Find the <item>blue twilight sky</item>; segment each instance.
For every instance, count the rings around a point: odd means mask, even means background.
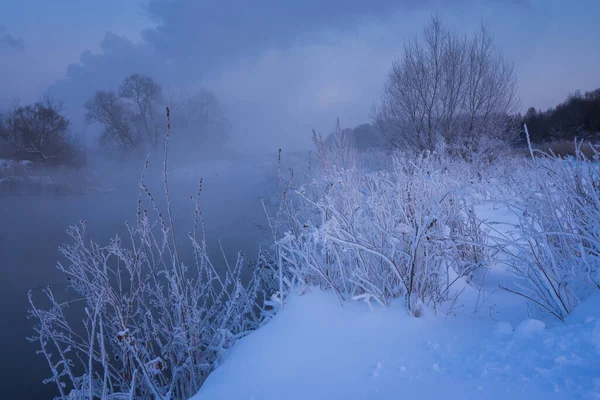
[[[83,102],[96,90],[115,88],[128,73],[139,72],[153,76],[170,92],[192,91],[202,86],[213,90],[227,107],[233,122],[238,145],[243,148],[280,145],[301,146],[309,142],[311,127],[327,132],[339,116],[345,127],[366,121],[393,58],[398,55],[405,40],[417,34],[433,13],[439,14],[447,25],[456,31],[470,33],[484,18],[495,33],[496,42],[508,58],[514,61],[519,80],[523,109],[532,106],[546,108],[555,104],[577,89],[584,91],[600,87],[600,1],[592,0],[307,0],[0,0],[0,108],[5,108],[13,101],[30,102],[47,93],[64,100],[71,115],[77,115]]]

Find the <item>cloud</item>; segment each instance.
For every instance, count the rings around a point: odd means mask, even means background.
[[[363,24],[370,21],[388,19],[390,15],[399,10],[408,12],[426,7],[437,2],[433,0],[333,0],[328,1],[316,0],[292,1],[268,0],[243,1],[235,0],[149,0],[145,8],[146,14],[157,26],[143,31],[143,37],[164,57],[182,60],[193,71],[210,72],[233,60],[260,56],[265,50],[274,48],[284,50],[299,44],[318,44],[332,40],[330,35],[353,34]]]
[[[293,132],[286,132],[287,137],[306,130],[308,139],[316,120],[326,120],[328,128],[335,120],[333,109],[351,102],[357,92],[352,86],[341,88],[344,83],[338,78],[333,84],[329,78],[349,75],[342,74],[344,53],[353,54],[352,62],[360,69],[360,57],[352,50],[353,42],[346,39],[356,37],[363,25],[388,18],[388,14],[399,7],[408,11],[420,8],[422,3],[416,0],[381,0],[374,5],[365,0],[334,0],[323,3],[317,0],[307,0],[302,3],[260,0],[250,3],[228,0],[225,5],[215,0],[198,2],[190,0],[149,0],[145,12],[156,27],[144,31],[142,43],[137,43],[109,32],[102,41],[99,52],[84,51],[78,63],[69,66],[65,77],[49,87],[50,94],[65,101],[70,108],[79,108],[96,90],[114,88],[129,74],[136,72],[150,75],[164,86],[192,90],[207,84],[230,109],[235,131],[259,131],[263,141],[269,141],[284,122],[293,125]],[[251,134],[246,143],[260,146],[261,138]],[[321,118],[305,114],[315,112],[328,116]],[[366,72],[362,72],[359,79],[365,82]],[[296,115],[299,106],[305,115]],[[309,63],[313,66],[307,69],[302,63]]]
[[[366,0],[347,0],[288,2],[276,0],[257,0],[250,2],[235,0],[149,0],[144,12],[155,28],[145,30],[139,43],[111,33],[106,34],[97,53],[84,52],[78,63],[71,65],[64,78],[52,86],[52,93],[79,108],[96,90],[115,88],[129,74],[136,72],[150,75],[164,86],[192,91],[201,85],[213,90],[227,107],[232,119],[236,143],[243,149],[309,146],[312,127],[326,134],[338,116],[345,126],[368,122],[370,108],[380,93],[382,82],[393,58],[399,54],[405,40],[420,32],[432,13],[438,13],[448,25],[465,33],[475,30],[483,16],[495,32],[498,44],[515,63],[522,82],[524,104],[537,106],[555,103],[563,98],[558,88],[543,92],[536,86],[548,87],[547,81],[562,75],[561,85],[576,88],[573,74],[538,73],[549,65],[559,64],[553,58],[555,54],[566,54],[573,46],[573,37],[583,38],[580,47],[589,46],[592,37],[582,32],[593,27],[589,12],[582,12],[588,5],[580,4],[576,12],[566,13],[564,4],[557,0],[551,6],[538,0],[454,0],[450,2],[438,0],[383,0],[372,3]],[[556,28],[543,21],[552,21],[562,16],[569,30]],[[590,55],[579,50],[571,57],[574,65]],[[575,25],[582,33],[576,35]],[[535,19],[541,13],[546,17]]]
[[[24,48],[24,43],[23,39],[14,36],[8,32],[6,27],[0,24],[0,46],[4,46],[14,50],[23,51],[25,47]]]
[[[137,44],[126,37],[107,32],[101,42],[99,52],[84,51],[81,55],[78,63],[74,63],[68,66],[65,76],[51,85],[47,90],[47,94],[64,102],[67,109],[77,112],[90,97],[98,90],[108,90],[115,89],[120,85],[124,78],[136,72],[154,77],[160,82],[164,82],[167,63],[155,54],[151,47],[146,44]]]

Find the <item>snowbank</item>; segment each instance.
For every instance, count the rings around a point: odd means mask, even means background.
[[[14,160],[0,159],[0,170],[5,169],[9,169],[23,167],[31,166],[32,162],[28,160],[24,160],[16,161]]]
[[[513,331],[510,323],[467,315],[456,317],[426,316],[422,318],[409,317],[400,303],[372,311],[364,304],[356,302],[340,305],[332,294],[314,290],[307,294],[290,296],[285,308],[271,322],[240,341],[225,355],[222,363],[210,376],[194,400],[243,399],[247,400],[368,399],[547,399],[600,398],[600,296],[593,297],[581,306],[579,315],[575,315],[563,325],[545,328],[542,321],[525,320]]]
[[[40,164],[27,160],[20,160],[0,159],[0,195],[7,194],[28,194],[51,193],[79,193],[85,191],[89,180],[84,171],[75,169],[70,169],[62,167],[46,167]]]

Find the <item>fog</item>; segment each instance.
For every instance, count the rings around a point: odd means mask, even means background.
[[[64,101],[73,119],[80,115],[79,108],[96,90],[114,88],[129,74],[136,72],[150,75],[166,87],[191,89],[205,87],[214,91],[227,107],[234,126],[235,138],[231,144],[239,149],[270,152],[279,147],[310,146],[310,128],[326,132],[339,116],[344,126],[353,126],[369,120],[371,106],[380,92],[385,72],[405,41],[417,33],[432,13],[439,13],[450,26],[466,33],[475,28],[483,17],[495,33],[499,45],[515,65],[520,81],[523,106],[550,107],[576,88],[584,90],[599,79],[595,67],[600,61],[600,55],[592,50],[600,33],[593,19],[598,9],[597,2],[587,0],[567,7],[562,2],[478,0],[436,1],[382,1],[374,4],[364,1],[322,3],[311,1],[296,5],[269,1],[254,2],[251,7],[232,3],[154,0],[147,2],[107,2],[105,8],[87,7],[70,0],[60,1],[67,11],[61,14],[42,6],[39,12],[41,22],[36,28],[15,0],[0,5],[5,33],[22,45],[16,48],[3,40],[0,45],[3,62],[0,66],[0,104],[8,105],[13,100],[32,101],[45,91]],[[83,33],[77,21],[88,27]],[[570,73],[576,66],[579,74]]]
[[[72,195],[25,195],[0,197],[0,252],[2,256],[0,273],[3,284],[0,301],[3,305],[0,332],[4,355],[12,361],[1,364],[2,394],[15,398],[30,398],[43,394],[47,398],[55,393],[55,387],[40,383],[49,374],[43,358],[35,355],[36,346],[24,340],[31,335],[33,321],[26,320],[28,306],[26,296],[28,289],[34,289],[34,297],[41,298],[40,288],[49,286],[58,293],[64,292],[66,278],[55,269],[56,260],[66,261],[58,252],[58,246],[73,242],[66,232],[68,226],[82,220],[87,221],[88,237],[102,245],[108,244],[108,239],[118,234],[125,239],[129,238],[124,221],[135,222],[139,184],[143,162],[132,161],[127,163],[92,166],[93,175],[102,175],[97,184],[106,191]],[[267,185],[264,181],[268,164],[275,165],[269,159],[247,157],[234,160],[215,160],[182,166],[174,162],[170,170],[170,189],[173,200],[173,210],[183,257],[193,263],[191,247],[186,235],[193,230],[194,205],[189,197],[197,195],[199,178],[204,180],[201,202],[208,233],[209,254],[218,268],[224,264],[220,248],[221,244],[229,262],[235,262],[239,250],[250,260],[256,260],[259,246],[266,238],[265,219],[260,200]],[[162,162],[152,158],[147,175],[146,183],[160,206],[164,206],[164,186],[162,182]],[[147,204],[149,216],[154,220],[157,214]],[[26,385],[26,394],[21,388]]]
[[[90,238],[104,244],[115,234],[125,235],[125,220],[134,221],[144,154],[118,161],[103,154],[98,142],[100,127],[84,123],[83,104],[98,90],[116,90],[125,77],[138,72],[159,81],[166,94],[209,90],[220,100],[232,126],[231,138],[220,147],[188,147],[177,138],[177,126],[173,126],[175,149],[170,155],[170,181],[176,221],[184,235],[192,227],[193,205],[188,196],[195,195],[200,178],[205,179],[201,204],[205,216],[211,253],[219,257],[219,240],[229,258],[241,250],[252,259],[268,235],[261,199],[272,199],[276,191],[275,175],[278,148],[282,148],[285,162],[299,168],[311,146],[311,129],[327,135],[339,117],[343,127],[352,127],[370,121],[372,104],[377,101],[387,70],[406,40],[417,34],[432,14],[438,13],[451,28],[465,33],[474,30],[482,18],[487,21],[508,58],[515,61],[523,106],[547,107],[563,99],[574,88],[600,87],[600,52],[594,51],[600,31],[596,16],[600,13],[599,2],[590,0],[568,5],[560,1],[515,0],[397,1],[317,1],[289,2],[262,0],[254,2],[177,0],[107,1],[93,5],[73,0],[53,2],[7,0],[0,3],[0,112],[7,110],[15,100],[25,105],[46,96],[62,101],[73,133],[84,136],[88,155],[87,169],[93,188],[83,194],[51,195],[0,195],[0,273],[2,278],[0,332],[5,360],[0,368],[0,393],[11,398],[53,394],[55,389],[40,382],[49,373],[43,359],[35,355],[36,348],[24,339],[31,334],[31,321],[27,321],[27,290],[47,286],[64,287],[64,281],[54,267],[60,257],[57,246],[69,241],[65,229],[81,219],[88,220]],[[147,181],[156,198],[163,202],[162,153],[152,153]],[[567,73],[577,65],[577,74]]]

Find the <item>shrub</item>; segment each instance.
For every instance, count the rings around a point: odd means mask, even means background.
[[[179,399],[188,398],[196,393],[224,350],[261,323],[262,307],[258,304],[262,282],[256,269],[244,285],[242,278],[245,259],[240,255],[233,266],[224,260],[224,275],[220,273],[207,255],[207,241],[200,206],[201,185],[194,203],[193,231],[189,234],[194,262],[193,267],[184,263],[172,216],[167,173],[168,131],[163,172],[166,198],[166,214],[161,212],[142,175],[136,223],[128,226],[129,237],[127,242],[116,236],[105,246],[87,240],[85,223],[69,228],[73,243],[60,249],[67,262],[58,264],[59,270],[64,273],[77,299],[61,302],[49,287],[43,291],[51,308],[43,309],[34,302],[33,292],[29,293],[30,314],[37,322],[32,340],[37,342],[51,370],[51,376],[45,381],[55,383],[62,398],[128,398]],[[143,206],[145,197],[157,213],[157,220],[152,222]],[[83,319],[68,310],[72,304],[83,304]]]
[[[0,125],[0,136],[13,150],[18,158],[36,161],[51,165],[58,165],[81,166],[85,163],[85,154],[82,147],[69,132],[70,121],[61,113],[60,104],[48,99],[28,106],[15,106],[11,113],[7,116],[6,121]]]
[[[459,183],[452,178],[452,173],[436,156],[394,155],[390,170],[364,171],[355,166],[353,152],[341,141],[338,146],[326,146],[316,137],[316,159],[312,164],[312,172],[304,185],[297,186],[294,182],[281,180],[283,198],[277,213],[271,213],[270,218],[276,240],[280,293],[299,285],[317,285],[335,292],[340,301],[358,299],[388,305],[395,298],[404,297],[407,308],[416,314],[423,303],[442,310],[445,302],[454,296],[453,284],[468,278],[473,271],[486,263],[483,239],[474,215],[466,206],[461,195]]]
[[[574,142],[575,157],[568,157],[533,151],[530,143],[530,172],[535,178],[528,191],[524,191],[522,201],[511,202],[511,206],[515,208],[520,216],[520,239],[510,245],[518,251],[510,253],[513,258],[512,266],[515,273],[524,278],[524,284],[515,289],[506,289],[525,297],[537,308],[563,320],[583,298],[600,289],[600,275],[598,266],[600,262],[600,173],[598,162],[599,151],[594,147],[590,147],[594,154],[592,161],[584,155],[582,142]]]

